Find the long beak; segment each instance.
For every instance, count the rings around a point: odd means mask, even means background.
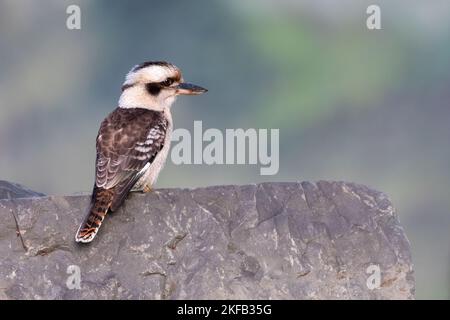
[[[207,92],[208,90],[204,88],[193,84],[187,83],[180,83],[177,87],[176,85],[177,93],[177,94],[182,95],[198,95]]]

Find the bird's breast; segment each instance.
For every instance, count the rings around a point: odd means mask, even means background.
[[[163,147],[158,153],[151,164],[146,168],[143,169],[144,171],[142,176],[133,187],[132,191],[142,191],[146,185],[153,187],[160,173],[166,162],[167,158],[170,148],[172,128],[172,122],[169,120]]]

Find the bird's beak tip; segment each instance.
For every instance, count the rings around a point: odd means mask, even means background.
[[[177,93],[181,95],[199,95],[204,93],[208,91],[207,89],[193,84],[187,83],[180,83],[177,87]]]

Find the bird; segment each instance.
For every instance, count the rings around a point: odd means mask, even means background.
[[[204,88],[184,81],[180,69],[171,63],[163,61],[148,61],[134,66],[126,75],[117,107],[102,121],[96,139],[96,157],[95,180],[88,213],[76,232],[75,241],[81,243],[89,243],[94,239],[107,213],[116,211],[122,204],[130,192],[151,192],[158,176],[166,161],[170,145],[173,127],[171,107],[179,95],[199,95],[208,91]]]

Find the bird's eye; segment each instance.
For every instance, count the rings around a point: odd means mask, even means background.
[[[164,86],[168,86],[172,85],[174,81],[172,80],[174,79],[169,78],[168,79],[162,82],[161,84]]]

